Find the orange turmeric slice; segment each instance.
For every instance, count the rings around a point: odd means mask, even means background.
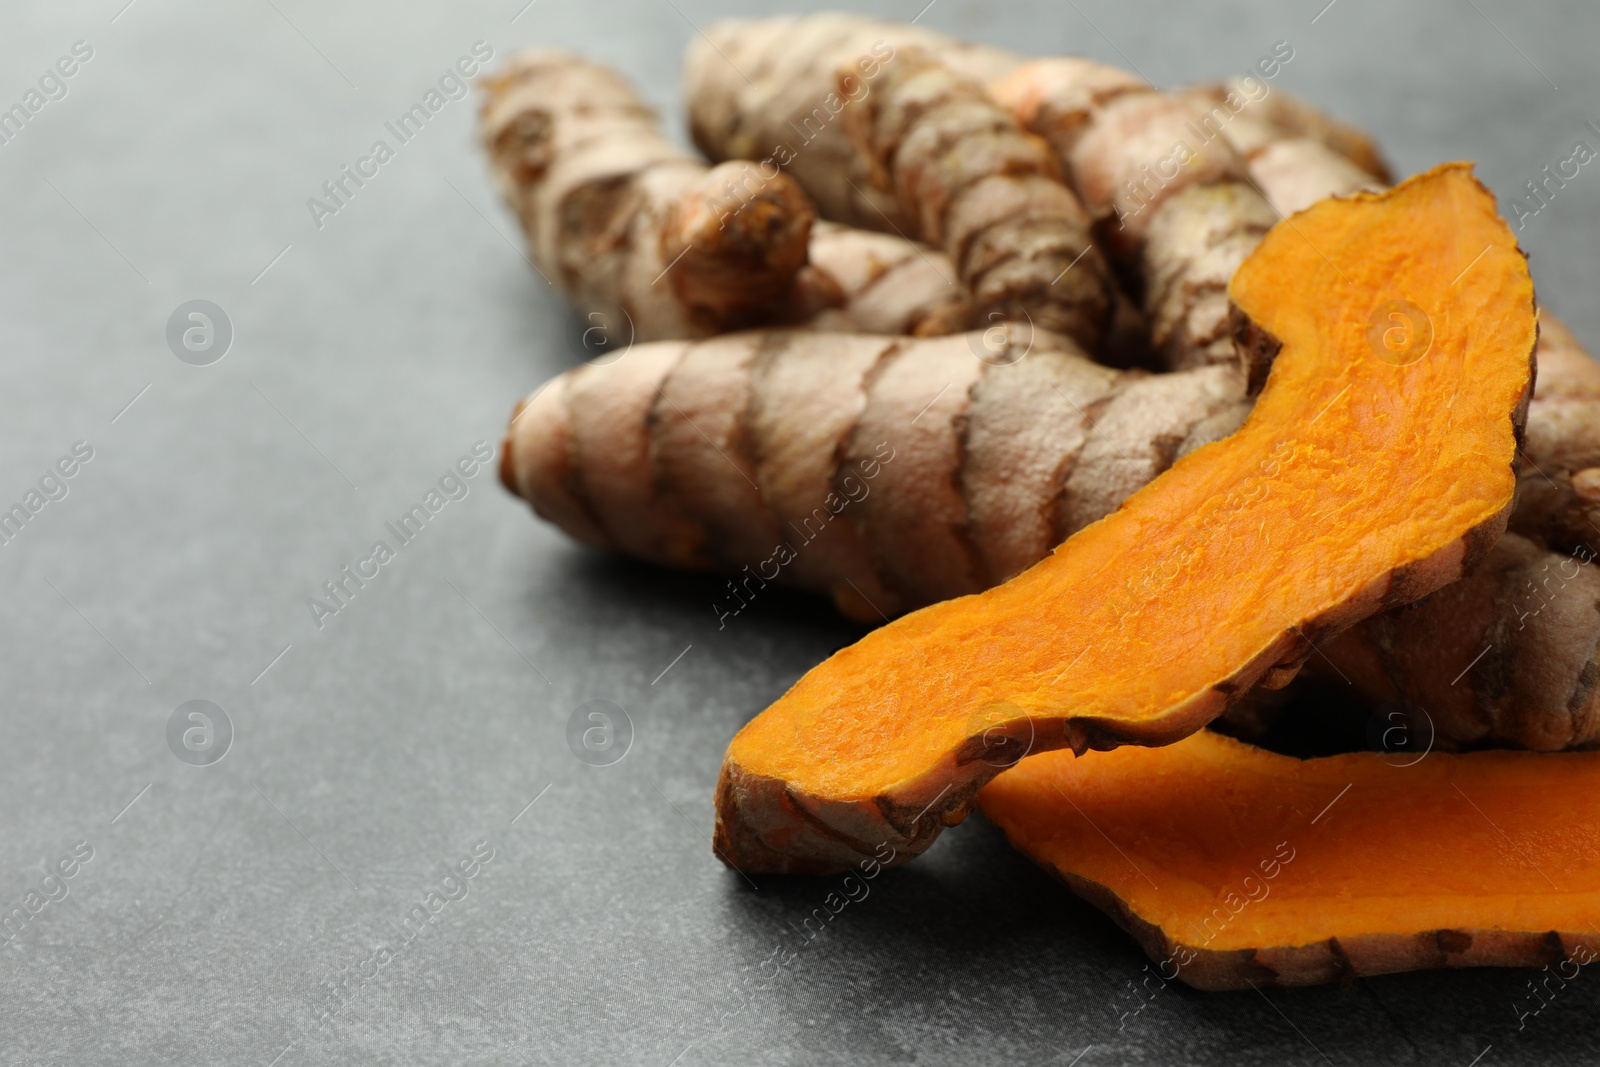
[[[1600,808],[1592,784],[1600,773],[1600,753],[1430,753],[1422,757],[1357,753],[1300,761],[1204,730],[1165,749],[1130,748],[1077,761],[1063,751],[1030,758],[993,780],[980,795],[982,809],[1018,848],[1129,930],[1167,978],[1205,989],[1306,985],[1423,967],[1554,966],[1569,958],[1588,962],[1600,951],[1600,931],[1592,924],[1600,901]]]
[[[1202,727],[1253,685],[1285,685],[1321,639],[1378,611],[1413,601],[1456,579],[1503,533],[1513,493],[1515,444],[1531,387],[1536,326],[1532,282],[1513,235],[1467,164],[1447,164],[1385,192],[1322,202],[1274,228],[1231,281],[1243,351],[1278,353],[1260,400],[1237,434],[1189,454],[1105,519],[1080,531],[1038,564],[998,588],[928,607],[884,626],[816,667],[731,741],[718,782],[716,848],[726,861],[746,871],[825,872],[844,869],[888,842],[902,862],[924,849],[943,826],[963,818],[980,786],[1027,751],[1169,744]]]

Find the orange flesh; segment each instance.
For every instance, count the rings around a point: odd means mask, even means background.
[[[1327,939],[1465,929],[1573,933],[1600,945],[1600,932],[1590,925],[1600,902],[1600,753],[1432,752],[1420,759],[1363,752],[1303,761],[1264,751],[1207,730],[1162,749],[1127,748],[1076,759],[1064,751],[1029,757],[980,792],[981,807],[1016,847],[1044,866],[1107,887],[1137,916],[1183,946],[1220,951],[1313,945]]]
[[[1384,193],[1322,203],[1277,226],[1237,274],[1229,292],[1248,317],[1283,343],[1270,378],[1249,420],[1236,435],[1191,454],[1105,519],[1082,531],[1029,571],[988,592],[931,606],[885,626],[816,667],[732,741],[727,763],[817,799],[870,800],[932,771],[966,740],[1000,725],[1059,746],[1063,719],[1091,719],[1104,738],[1160,743],[1201,724],[1181,721],[1174,711],[1285,644],[1295,627],[1333,617],[1376,587],[1380,598],[1392,572],[1454,549],[1465,534],[1502,520],[1513,492],[1514,412],[1529,389],[1535,334],[1532,284],[1516,241],[1466,164],[1443,166]],[[1368,340],[1368,320],[1391,299],[1428,309],[1434,336],[1427,356],[1402,367],[1376,356]]]

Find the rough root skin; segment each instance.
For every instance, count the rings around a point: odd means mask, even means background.
[[[1376,143],[1361,129],[1331,117],[1310,103],[1281,89],[1270,89],[1254,78],[1254,87],[1239,78],[1229,81],[1198,84],[1181,91],[1183,95],[1205,102],[1209,107],[1226,106],[1232,117],[1267,129],[1250,131],[1254,137],[1267,139],[1240,148],[1248,155],[1281,141],[1307,141],[1320,146],[1380,185],[1393,184],[1393,174]],[[1238,142],[1244,138],[1229,131],[1229,138]]]
[[[1510,528],[1557,550],[1588,559],[1600,552],[1600,366],[1565,325],[1546,313],[1541,315],[1541,337],[1538,352],[1538,380],[1529,413],[1521,460],[1518,504]]]
[[[796,274],[804,264],[814,209],[795,183],[776,172],[769,177],[750,164],[729,163],[713,170],[663,136],[655,114],[617,73],[564,51],[540,50],[519,53],[482,83],[486,95],[480,111],[480,133],[497,187],[522,224],[534,266],[584,313],[599,313],[601,328],[617,343],[700,336],[771,319],[782,313]]]
[[[880,71],[872,91],[845,109],[841,120],[858,152],[870,162],[870,176],[877,189],[893,192],[924,240],[942,246],[956,264],[981,317],[1023,320],[1066,335],[1093,349],[1110,321],[1109,273],[1090,237],[1088,216],[1061,178],[1046,146],[1023,131],[1013,118],[987,95],[981,82],[965,77],[924,49],[904,48]],[[860,78],[848,65],[838,72],[838,90],[843,93]]]
[[[1377,617],[1321,647],[1331,666],[1367,697],[1392,708],[1418,745],[1433,743],[1442,749],[1487,746],[1553,750],[1596,746],[1600,733],[1600,576],[1592,561],[1546,550],[1518,535],[1508,533],[1469,577],[1404,610]]]
[[[713,564],[736,576],[717,611],[730,618],[770,580],[825,593],[852,619],[875,622],[936,600],[988,588],[1034,564],[1062,540],[1104,516],[1185,453],[1230,432],[1248,409],[1242,379],[1225,366],[1158,376],[1099,367],[1065,338],[1013,326],[940,340],[775,331],[636,346],[621,358],[567,372],[522,403],[508,428],[502,468],[506,486],[574,538],[666,564],[700,569]]]
[[[1229,334],[1227,280],[1280,215],[1252,185],[1246,160],[1207,121],[1207,107],[1191,99],[1161,92],[1122,71],[1080,59],[1044,59],[1028,62],[989,88],[1026,128],[1044,138],[1095,221],[1098,235],[1133,291],[1141,294],[1157,354],[1172,369],[1232,362],[1236,355]]]
[[[878,88],[879,75],[901,48],[925,48],[953,69],[984,82],[1021,63],[1020,57],[999,49],[970,44],[919,26],[879,21],[834,11],[804,16],[716,21],[692,38],[684,60],[684,94],[688,105],[690,130],[696,145],[712,160],[770,160],[787,171],[808,191],[823,217],[855,227],[901,234],[915,233],[915,226],[892,194],[871,184],[869,162],[856,151],[844,130],[841,115]],[[839,94],[835,85],[841,68],[851,68],[858,80]]]
[[[942,251],[902,237],[820,221],[813,228],[809,248],[809,265],[837,295],[819,300],[820,310],[798,314],[796,325],[825,331],[927,337],[964,332],[979,322],[969,294],[960,283],[956,266]]]

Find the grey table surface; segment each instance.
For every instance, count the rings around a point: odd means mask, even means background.
[[[978,816],[807,938],[799,924],[835,886],[827,879],[741,879],[710,855],[711,789],[723,747],[739,725],[855,632],[811,599],[771,592],[719,630],[716,580],[662,573],[583,551],[531,517],[484,468],[334,616],[315,621],[307,603],[483,441],[495,445],[514,399],[580,358],[579,324],[528,268],[473,142],[473,102],[453,99],[333,216],[314,221],[306,202],[470,50],[561,43],[623,67],[677,120],[679,53],[698,25],[750,10],[698,0],[484,0],[424,6],[272,0],[9,3],[0,15],[0,106],[50,96],[0,153],[0,502],[45,505],[0,551],[3,745],[0,749],[0,914],[23,908],[0,946],[0,1060],[8,1064],[313,1063],[958,1064],[1594,1063],[1600,980],[1584,975],[1531,1015],[1526,973],[1496,970],[1392,976],[1338,988],[1205,995],[1172,985],[1134,1014],[1145,959],[1119,930],[1010,850]],[[1244,70],[1280,39],[1296,53],[1278,81],[1377,132],[1401,172],[1464,157],[1505,197],[1600,133],[1599,11],[1588,0],[1180,4],[942,0],[921,10],[924,24],[1031,52],[1086,52],[1167,85]],[[1544,301],[1599,343],[1600,175],[1587,167],[1519,231]],[[568,749],[568,718],[590,699],[625,708],[634,732],[621,761],[591,767]],[[233,335],[222,359],[174,357],[168,318],[196,298],[220,306]],[[204,730],[180,705],[212,701],[232,725],[224,759],[222,724],[169,746],[169,722]],[[46,73],[76,45],[87,57],[59,82]],[[432,920],[410,941],[402,925],[420,904]],[[908,20],[924,0],[873,8]],[[796,954],[775,978],[767,961],[782,946]],[[93,458],[48,476],[75,447]]]

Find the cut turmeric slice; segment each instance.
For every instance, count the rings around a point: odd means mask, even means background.
[[[1030,758],[993,780],[980,794],[982,809],[1017,847],[1127,929],[1157,964],[1162,977],[1208,990],[1305,985],[1422,968],[1485,966],[1554,966],[1566,958],[1595,959],[1600,937],[1592,922],[1600,901],[1600,805],[1592,785],[1600,771],[1600,753],[1431,753],[1422,758],[1356,753],[1300,761],[1204,730],[1163,750],[1130,748],[1077,761],[1063,751]]]
[[[745,871],[827,872],[846,868],[887,841],[902,861],[924,850],[942,826],[961,820],[982,784],[1027,751],[1168,744],[1197,730],[1255,684],[1285,685],[1321,639],[1385,608],[1413,601],[1457,578],[1502,535],[1513,494],[1516,439],[1526,409],[1537,329],[1527,264],[1489,194],[1463,164],[1447,164],[1383,193],[1323,202],[1273,229],[1232,280],[1244,348],[1279,352],[1257,406],[1237,434],[1189,454],[1107,517],[1074,535],[1040,563],[1000,587],[926,608],[885,626],[816,667],[731,741],[718,783],[716,849],[725,860]]]

